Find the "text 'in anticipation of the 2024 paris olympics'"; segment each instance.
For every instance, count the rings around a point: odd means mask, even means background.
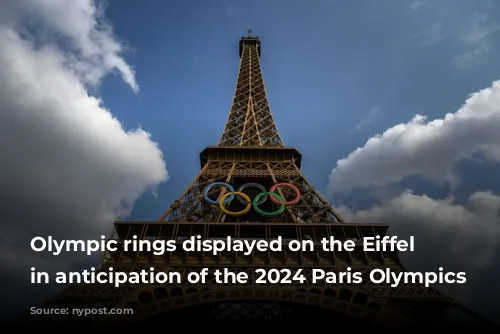
[[[354,251],[355,247],[362,247],[364,252],[415,251],[415,240],[413,236],[406,240],[401,240],[394,236],[365,237],[362,241],[346,240],[336,240],[332,237],[324,238],[320,241],[287,239],[280,237],[271,240],[253,239],[234,239],[230,237],[223,239],[207,239],[201,240],[201,236],[194,236],[189,238],[173,240],[140,240],[135,236],[129,240],[106,240],[105,236],[101,236],[101,240],[55,240],[50,236],[46,238],[36,237],[31,240],[31,249],[36,252],[45,252],[57,256],[65,252],[78,252],[90,255],[107,251],[113,252],[118,250],[118,244],[122,245],[123,251],[140,252],[151,252],[156,256],[175,251],[180,247],[187,252],[208,252],[215,255],[225,252],[241,252],[245,255],[250,255],[255,251],[287,252],[314,251],[319,247],[326,252]],[[263,268],[253,269],[253,275],[246,272],[237,272],[230,268],[201,268],[184,275],[179,272],[166,270],[157,270],[153,267],[132,272],[114,271],[113,267],[86,270],[79,272],[56,272],[52,280],[50,274],[31,267],[31,283],[36,284],[50,283],[65,284],[111,284],[116,287],[127,284],[205,284],[214,282],[218,284],[244,284],[252,281],[256,284],[303,284],[307,283],[346,284],[359,284],[365,279],[360,271],[350,267],[345,268],[341,271],[322,268],[301,269],[297,268]],[[466,282],[466,272],[445,272],[441,266],[436,272],[412,272],[394,271],[389,268],[372,268],[367,277],[374,284],[386,284],[395,288],[401,284],[423,284],[427,287],[434,283],[462,284]]]

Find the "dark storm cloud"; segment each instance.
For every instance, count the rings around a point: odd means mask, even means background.
[[[38,235],[66,239],[99,238],[101,234],[109,235],[113,220],[129,214],[136,199],[148,189],[152,189],[168,177],[162,153],[148,133],[141,129],[126,131],[112,113],[101,106],[101,101],[87,93],[87,86],[98,84],[101,78],[112,70],[118,71],[129,86],[135,91],[139,90],[133,71],[121,57],[122,47],[115,39],[109,26],[102,25],[102,14],[91,0],[61,1],[5,1],[0,4],[0,100],[0,215],[2,219],[0,230],[2,262],[2,279],[8,282],[7,295],[18,301],[35,290],[44,290],[43,286],[28,285],[31,265],[40,270],[65,270],[83,261],[92,262],[84,255],[67,254],[57,257],[32,252],[29,245],[30,239]]]

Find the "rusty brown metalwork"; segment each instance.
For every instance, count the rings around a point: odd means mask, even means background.
[[[372,268],[389,268],[396,273],[404,270],[396,252],[366,253],[358,246],[352,251],[326,252],[317,246],[314,251],[283,252],[255,251],[250,255],[234,252],[225,252],[216,256],[204,252],[190,253],[179,250],[157,257],[150,252],[124,252],[122,248],[105,254],[100,269],[105,271],[111,266],[117,271],[134,272],[151,267],[166,272],[177,271],[184,277],[191,272],[209,268],[211,275],[215,269],[226,268],[234,272],[246,272],[251,279],[246,285],[220,285],[211,279],[206,284],[192,285],[143,285],[125,284],[118,288],[105,284],[76,284],[48,301],[41,307],[63,307],[76,303],[81,307],[94,307],[99,306],[134,308],[134,316],[100,317],[92,325],[128,325],[168,311],[183,309],[194,309],[200,305],[216,303],[212,308],[219,317],[231,310],[233,316],[253,307],[250,301],[260,301],[260,309],[271,302],[280,301],[318,307],[387,328],[392,328],[406,324],[419,324],[423,319],[429,323],[437,318],[452,314],[454,321],[464,314],[467,321],[473,320],[482,323],[482,319],[434,289],[418,284],[407,284],[394,288],[387,284],[374,284],[366,277]],[[322,238],[359,241],[368,236],[386,236],[389,226],[382,224],[362,224],[346,223],[340,216],[304,177],[300,169],[301,155],[295,148],[285,147],[275,125],[267,98],[260,63],[261,41],[250,35],[240,39],[241,61],[236,88],[228,118],[217,146],[208,147],[200,154],[201,170],[190,185],[157,221],[117,221],[111,238],[122,242],[135,235],[140,239],[178,240],[199,234],[203,239],[231,237],[236,238],[255,238],[267,240],[278,237],[318,241]],[[283,213],[270,217],[259,215],[252,211],[239,217],[228,216],[217,206],[204,200],[204,189],[212,182],[226,182],[236,188],[247,182],[259,183],[269,190],[273,184],[285,182],[296,186],[302,195],[300,201],[287,207]],[[254,268],[278,268],[303,269],[306,278],[305,282],[292,284],[255,284]],[[362,273],[364,279],[362,284],[312,284],[311,273],[314,268],[322,268],[338,273],[348,270]],[[213,189],[207,194],[213,199],[222,197],[227,189]],[[278,193],[288,200],[294,196],[293,189],[281,188]],[[238,209],[237,200],[231,203]]]

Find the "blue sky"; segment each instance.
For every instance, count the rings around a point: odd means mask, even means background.
[[[470,93],[486,87],[497,77],[500,66],[493,56],[497,50],[497,45],[491,45],[489,53],[480,55],[461,68],[456,63],[459,56],[475,52],[476,45],[463,41],[461,37],[467,33],[474,16],[484,15],[484,3],[443,1],[438,3],[403,1],[335,1],[214,1],[177,1],[161,2],[111,1],[106,13],[118,36],[134,50],[125,56],[135,69],[140,92],[135,94],[114,75],[104,81],[100,93],[106,105],[127,128],[144,127],[159,144],[165,156],[170,179],[158,188],[158,200],[147,192],[136,204],[131,219],[156,219],[187,186],[199,171],[198,154],[205,146],[216,144],[222,131],[234,90],[239,63],[238,40],[250,28],[263,40],[262,66],[272,111],[285,144],[298,148],[304,156],[303,172],[319,190],[328,183],[328,176],[337,161],[365,143],[368,138],[396,124],[409,121],[417,112],[434,119],[457,110]]]
[[[238,41],[250,28],[262,41],[261,63],[271,108],[284,144],[295,147],[303,154],[302,172],[347,220],[388,222],[393,232],[401,236],[416,235],[421,251],[403,255],[406,266],[413,270],[433,270],[442,265],[452,271],[466,270],[471,280],[464,289],[448,285],[441,288],[489,313],[500,290],[489,290],[500,274],[500,95],[500,1],[349,0],[273,1],[214,0],[210,1],[153,1],[109,0],[104,12],[91,0],[22,1],[0,2],[0,51],[0,153],[6,163],[0,164],[0,204],[0,215],[6,218],[0,229],[1,246],[9,272],[4,275],[17,284],[31,266],[48,270],[82,269],[98,259],[78,258],[74,255],[56,260],[32,253],[26,246],[35,235],[52,235],[59,238],[94,238],[110,232],[114,219],[156,220],[199,173],[199,153],[207,146],[217,144],[230,108],[239,64]],[[13,295],[33,290],[32,296],[47,294],[49,289],[26,284],[7,291]]]
[[[499,53],[497,34],[500,4],[492,2],[460,1],[324,1],[211,1],[153,2],[112,1],[107,13],[116,30],[135,50],[129,62],[134,66],[141,89],[138,95],[111,76],[101,91],[105,103],[128,128],[140,125],[149,131],[164,153],[170,180],[159,186],[157,199],[149,192],[136,202],[130,220],[156,219],[184,189],[199,171],[198,154],[204,147],[216,143],[222,131],[234,90],[239,62],[237,43],[250,27],[262,40],[262,66],[270,104],[279,130],[286,145],[295,146],[304,156],[302,169],[307,178],[323,193],[328,193],[329,176],[337,161],[346,157],[358,147],[363,147],[368,139],[398,124],[409,122],[415,114],[423,114],[431,121],[457,111],[471,93],[489,86],[499,76],[500,66],[495,55]],[[387,193],[395,194],[408,188],[416,194],[443,200],[453,195],[456,203],[464,203],[476,190],[500,190],[500,174],[497,163],[482,162],[481,166],[469,160],[455,164],[463,181],[451,190],[449,183],[431,182],[416,173],[399,182],[376,187],[363,187],[329,197],[335,206],[344,204],[357,211],[387,200]],[[441,243],[441,247],[452,247]]]

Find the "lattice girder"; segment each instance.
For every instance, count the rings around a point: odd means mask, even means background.
[[[255,39],[250,39],[250,43],[243,43],[237,83],[231,108],[226,125],[218,144],[219,146],[236,147],[284,147],[274,121],[268,101],[262,73],[260,65],[260,59],[259,52],[260,42],[255,43]]]
[[[259,216],[259,221],[277,221],[301,223],[343,223],[342,219],[305,178],[297,167],[293,163],[281,162],[270,163],[248,162],[235,163],[221,162],[209,162],[202,170],[187,190],[172,205],[162,216],[160,220],[169,222],[186,221],[198,222],[207,221],[212,222],[216,221],[225,222],[228,217],[216,206],[204,200],[204,190],[210,184],[216,182],[225,182],[231,184],[235,189],[244,183],[243,179],[254,178],[254,182],[265,184],[269,184],[268,191],[273,184],[286,182],[292,184],[299,189],[302,198],[295,205],[287,207],[283,214],[272,217]],[[296,195],[293,189],[286,187],[281,187],[277,192],[286,199],[293,199]],[[211,188],[208,194],[211,199],[217,199],[227,191],[225,187]],[[245,221],[245,216],[238,218],[241,222]]]

